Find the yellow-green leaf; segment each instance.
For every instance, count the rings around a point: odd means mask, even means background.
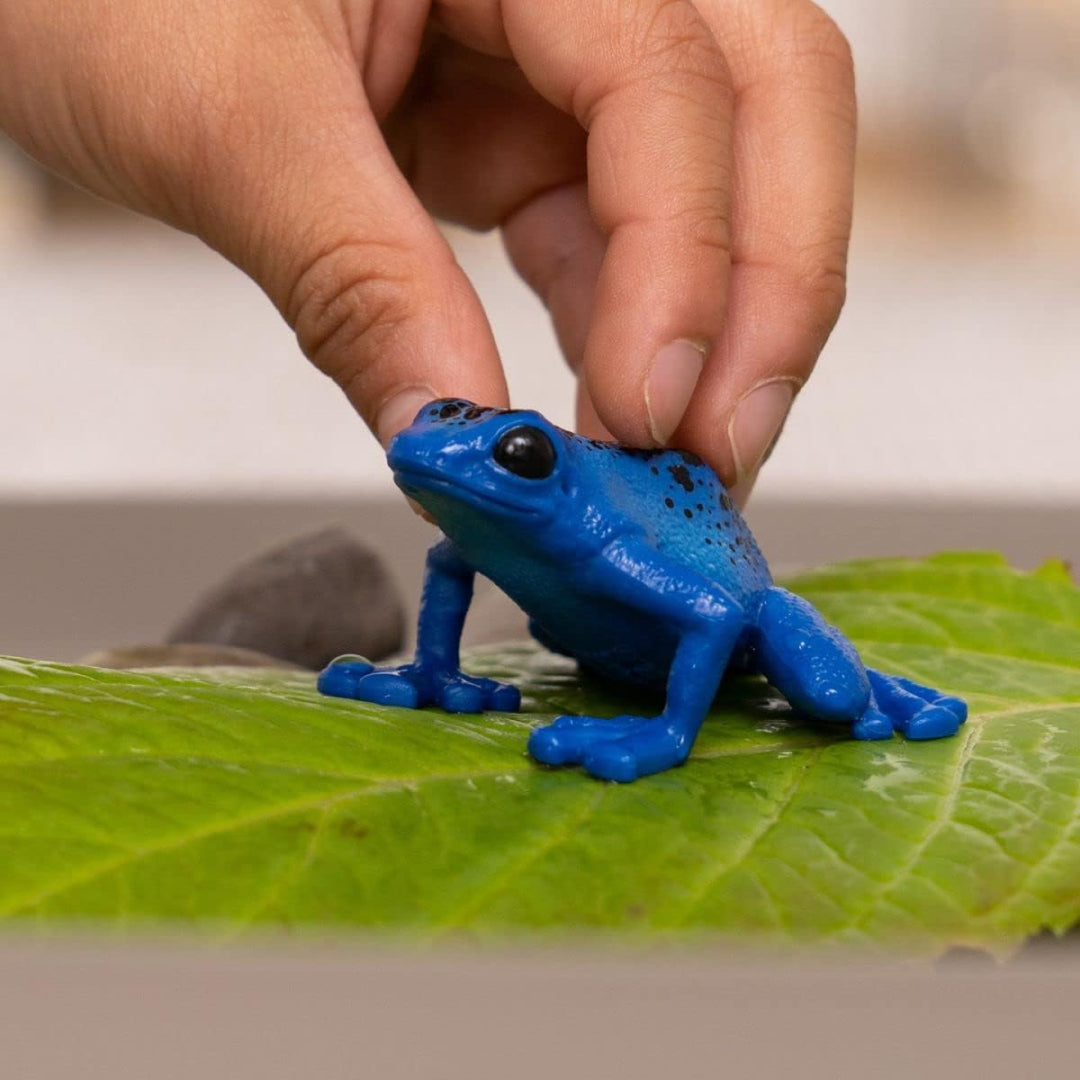
[[[472,717],[399,710],[320,697],[308,677],[279,673],[125,673],[19,660],[0,660],[0,915],[43,929],[92,920],[113,929],[167,922],[225,937],[270,927],[380,929],[422,938],[595,930],[635,940],[708,934],[760,943],[859,946],[932,952],[958,942],[1004,951],[1044,926],[1061,931],[1080,920],[1080,595],[1059,566],[1022,575],[994,556],[950,555],[919,562],[893,560],[835,565],[789,583],[852,636],[868,663],[967,697],[973,716],[957,738],[927,743],[861,743],[799,719],[761,682],[745,679],[724,689],[686,767],[625,786],[601,784],[576,771],[538,768],[524,753],[528,728],[566,710],[613,714],[652,705],[575,675],[572,666],[528,645],[473,654],[471,670],[516,680],[525,692],[526,713]]]

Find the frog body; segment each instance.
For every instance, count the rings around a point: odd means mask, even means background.
[[[695,456],[684,452],[635,450],[572,435],[532,411],[486,409],[462,400],[431,402],[391,444],[387,455],[398,486],[437,522],[446,536],[429,551],[414,663],[381,670],[356,657],[332,663],[320,676],[319,689],[328,694],[409,707],[439,705],[451,711],[517,710],[521,698],[514,687],[462,674],[457,651],[476,571],[496,582],[530,617],[531,632],[545,647],[575,658],[583,668],[624,684],[667,689],[666,706],[658,717],[563,717],[531,734],[529,750],[536,759],[550,765],[581,764],[596,777],[624,782],[683,763],[726,671],[734,668],[763,674],[803,714],[848,724],[856,738],[933,738],[954,734],[966,717],[965,703],[918,684],[864,669],[852,645],[805,601],[776,586],[755,540],[716,474]]]

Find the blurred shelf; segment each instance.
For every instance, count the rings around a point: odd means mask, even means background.
[[[856,193],[856,242],[868,248],[898,252],[934,249],[946,251],[951,255],[990,253],[998,259],[1011,254],[1024,259],[1062,259],[1076,266],[1080,232],[1080,199],[1056,202],[1034,197],[995,181],[946,152],[936,153],[934,144],[921,131],[887,144],[875,144],[864,138],[860,151]]]
[[[0,531],[4,552],[0,581],[4,616],[0,623],[0,653],[71,661],[102,647],[156,643],[202,591],[244,559],[266,547],[335,522],[344,524],[382,556],[408,602],[410,630],[415,618],[425,550],[437,534],[397,498],[358,500],[248,500],[0,502]],[[896,555],[917,556],[949,549],[1001,550],[1016,566],[1031,568],[1052,557],[1080,563],[1080,506],[1044,504],[941,504],[906,501],[851,503],[806,500],[796,502],[760,499],[751,507],[750,521],[778,576],[835,560]],[[465,632],[467,644],[524,636],[523,615],[492,586],[482,582]]]

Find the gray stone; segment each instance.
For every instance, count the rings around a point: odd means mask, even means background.
[[[81,659],[79,663],[90,666],[122,670],[156,668],[248,667],[300,671],[306,670],[298,665],[249,649],[233,646],[210,644],[176,644],[172,645],[144,645],[113,648],[95,652]]]
[[[342,653],[358,653],[374,661],[400,650],[403,642],[404,612],[401,599],[380,558],[339,526],[300,538],[252,559],[204,595],[168,635],[169,643],[208,643],[244,647],[317,671]]]

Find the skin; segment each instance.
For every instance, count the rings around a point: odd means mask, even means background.
[[[42,163],[98,194],[196,234],[256,279],[292,326],[307,357],[335,380],[385,444],[430,397],[461,396],[500,407],[508,404],[505,380],[485,314],[432,219],[443,218],[480,229],[500,228],[516,268],[548,305],[566,358],[579,377],[579,423],[584,431],[644,447],[670,443],[699,452],[744,499],[795,392],[809,375],[842,306],[851,217],[855,114],[851,53],[836,26],[805,0],[169,0],[0,0],[0,126]],[[736,412],[761,385],[771,389]]]

